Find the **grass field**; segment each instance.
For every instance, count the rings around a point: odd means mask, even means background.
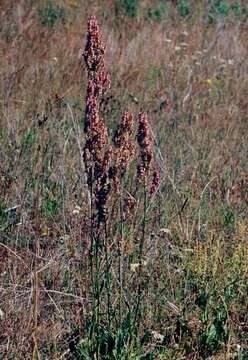
[[[2,0],[0,6],[0,85],[0,359],[151,360],[248,359],[248,49],[248,1],[208,0],[191,1],[139,0],[18,0]],[[96,35],[91,35],[87,23],[91,14],[96,16],[103,39],[102,45]],[[93,70],[86,44],[95,50],[100,63]],[[108,73],[111,85],[101,80]],[[92,96],[90,84],[95,87]]]

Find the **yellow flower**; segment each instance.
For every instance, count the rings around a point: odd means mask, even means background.
[[[213,85],[212,84],[212,79],[207,79],[206,81],[209,86]]]

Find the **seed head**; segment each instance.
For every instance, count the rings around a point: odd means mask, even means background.
[[[134,146],[132,137],[133,133],[133,128],[134,122],[132,112],[126,111],[123,116],[121,122],[116,131],[114,135],[113,142],[116,148],[116,175],[124,176],[126,172],[134,152]]]
[[[152,157],[153,143],[152,139],[150,135],[149,125],[148,123],[147,114],[143,112],[139,113],[139,120],[137,136],[137,141],[139,145],[140,149],[140,154],[137,169],[137,175],[139,179],[144,179],[145,177],[146,179],[149,174]]]
[[[88,186],[92,186],[102,174],[107,171],[102,168],[106,167],[106,156],[105,149],[108,142],[108,135],[107,128],[100,114],[99,107],[99,99],[100,97],[110,84],[110,80],[105,68],[104,56],[105,50],[105,45],[95,16],[91,16],[88,22],[88,29],[86,46],[83,54],[87,69],[88,81],[86,97],[86,104],[84,129],[86,137],[86,141],[84,149],[84,160],[86,169]]]
[[[160,181],[160,175],[158,170],[155,170],[152,175],[152,179],[150,188],[149,190],[150,194],[156,193],[155,192],[157,189],[159,185]]]
[[[89,79],[93,80],[94,84],[94,96],[100,96],[110,85],[110,80],[109,76],[106,71],[105,66],[104,58],[105,50],[106,46],[101,33],[95,16],[91,16],[89,19],[88,24],[87,40],[85,48],[83,55],[87,68],[88,74]]]
[[[104,223],[106,221],[107,209],[107,202],[109,197],[110,189],[111,191],[111,186],[108,178],[106,174],[105,176],[103,176],[99,179],[95,189],[95,205],[97,210],[98,224]]]

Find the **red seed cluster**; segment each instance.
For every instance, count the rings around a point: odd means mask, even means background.
[[[94,194],[95,192],[95,204],[97,211],[97,216],[98,224],[104,223],[106,220],[107,209],[107,205],[109,194],[111,190],[111,185],[108,177],[106,173],[105,175],[98,179],[95,189]]]
[[[155,170],[152,175],[152,179],[150,188],[149,190],[150,194],[156,193],[155,192],[157,189],[160,183],[160,172],[159,174],[158,170]]]
[[[100,116],[99,111],[99,104],[97,99],[89,93],[87,93],[86,100],[85,128],[86,137],[86,141],[84,149],[84,159],[88,180],[89,185],[97,179],[99,175],[99,168],[103,165],[101,165],[105,155],[105,148],[108,141],[108,137],[107,128],[103,120]],[[88,81],[91,83],[91,80]]]
[[[106,125],[100,115],[99,108],[99,99],[103,92],[110,85],[110,80],[105,68],[104,55],[106,47],[96,19],[93,15],[88,22],[88,29],[86,47],[83,55],[87,67],[88,81],[86,100],[85,125],[86,141],[84,149],[84,160],[86,168],[88,183],[91,187],[103,173],[103,163],[106,163],[106,157],[109,157],[109,153],[105,155],[105,149],[108,142],[108,134]]]
[[[94,195],[95,203],[98,213],[98,223],[104,222],[106,211],[105,209],[110,188],[108,177],[108,171],[112,158],[113,151],[111,147],[108,148],[108,133],[107,128],[100,114],[99,107],[100,98],[104,92],[110,85],[110,78],[106,71],[104,59],[105,45],[96,19],[93,15],[88,22],[87,42],[83,56],[87,67],[88,82],[86,98],[85,124],[84,129],[86,137],[86,141],[83,154],[87,177],[87,182]]]
[[[105,66],[104,58],[105,50],[106,46],[101,33],[95,16],[91,16],[88,22],[87,40],[83,56],[87,67],[88,75],[89,79],[93,80],[94,88],[94,96],[100,96],[110,85],[110,78],[106,71]]]
[[[116,131],[114,135],[113,142],[116,148],[116,160],[115,165],[116,169],[115,180],[117,180],[116,176],[123,177],[126,172],[129,165],[134,152],[134,146],[132,136],[133,135],[134,121],[132,113],[128,111],[126,111],[123,116],[121,122]]]
[[[131,159],[134,154],[134,141],[133,137],[134,121],[132,113],[128,111],[125,112],[113,138],[113,147],[111,146],[107,128],[100,114],[100,105],[101,97],[110,85],[110,79],[105,67],[104,55],[105,53],[105,45],[96,19],[93,15],[88,22],[88,29],[86,46],[83,55],[86,64],[88,80],[86,99],[85,122],[84,128],[86,140],[84,148],[83,154],[87,177],[87,182],[94,200],[95,208],[97,212],[97,216],[94,220],[98,225],[106,221],[107,208],[110,197],[110,192],[113,187],[118,192],[120,188],[121,179],[127,172]],[[138,122],[137,141],[140,149],[137,170],[137,178],[144,180],[147,186],[152,160],[153,142],[151,137],[146,112],[139,113]],[[154,193],[159,183],[159,176],[158,172],[154,171],[149,192]]]
[[[140,156],[137,168],[137,174],[138,178],[142,179],[146,179],[149,174],[150,168],[150,167],[152,160],[153,141],[150,135],[149,125],[148,123],[147,114],[143,112],[141,112],[140,111],[138,120],[139,120],[137,136],[137,141],[139,145],[140,149]]]

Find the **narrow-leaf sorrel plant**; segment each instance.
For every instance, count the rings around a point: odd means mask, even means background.
[[[147,211],[147,191],[150,172],[152,160],[153,148],[153,141],[150,134],[148,121],[147,114],[143,112],[139,112],[139,119],[137,136],[137,140],[139,147],[139,157],[137,167],[137,177],[139,181],[143,184],[143,211],[142,232],[140,242],[138,258],[139,263],[138,274],[138,282],[137,300],[135,312],[134,317],[134,325],[137,321],[137,325],[139,328],[140,320],[140,307],[142,295],[142,287],[141,283],[143,264],[143,252],[145,243],[146,233]]]
[[[119,358],[131,345],[133,338],[133,329],[139,322],[140,307],[142,296],[142,261],[146,231],[148,184],[152,162],[153,142],[149,132],[149,127],[146,113],[139,113],[138,129],[136,138],[139,148],[139,156],[137,168],[137,175],[138,183],[143,183],[143,198],[144,196],[142,231],[138,254],[139,263],[138,280],[138,296],[134,308],[128,306],[128,316],[124,311],[124,304],[127,305],[127,301],[124,297],[124,290],[127,290],[124,281],[124,261],[123,230],[125,210],[124,204],[125,177],[129,170],[130,163],[135,154],[134,117],[130,111],[125,112],[111,140],[105,123],[100,113],[100,100],[110,86],[110,78],[105,67],[104,55],[106,47],[96,19],[93,15],[88,22],[87,42],[83,56],[86,64],[88,81],[87,88],[84,130],[86,139],[83,154],[88,188],[90,195],[90,235],[91,239],[90,262],[92,289],[92,315],[90,331],[91,358],[100,359],[111,358],[111,352],[117,351]],[[154,192],[159,180],[158,173],[154,171],[150,193]],[[113,223],[119,223],[116,236],[116,227],[111,226],[109,218],[110,212],[112,217],[117,216]],[[118,276],[113,276],[116,264]],[[126,329],[124,324],[128,317],[129,323]],[[118,301],[113,301],[114,297]]]
[[[93,306],[92,315],[91,340],[93,344],[96,337],[96,350],[97,358],[99,358],[99,336],[100,314],[101,287],[100,280],[100,254],[101,250],[100,237],[100,226],[105,220],[105,208],[110,188],[107,171],[109,163],[111,160],[111,148],[106,150],[108,139],[107,129],[105,124],[99,113],[99,99],[109,86],[110,79],[105,69],[104,57],[105,45],[95,17],[91,17],[88,22],[88,28],[87,41],[84,53],[84,59],[87,67],[88,81],[86,99],[85,122],[84,130],[86,137],[86,142],[84,148],[84,161],[86,170],[88,187],[90,191],[91,207],[91,251],[90,255],[91,273],[93,292]]]
[[[118,126],[114,135],[113,141],[116,151],[115,166],[112,167],[112,175],[114,183],[115,190],[119,192],[119,200],[120,222],[120,235],[118,238],[118,257],[119,261],[118,263],[119,285],[119,320],[122,321],[123,287],[123,223],[123,179],[127,171],[130,161],[134,154],[134,145],[133,141],[134,121],[132,113],[127,111],[123,116],[120,125]]]

